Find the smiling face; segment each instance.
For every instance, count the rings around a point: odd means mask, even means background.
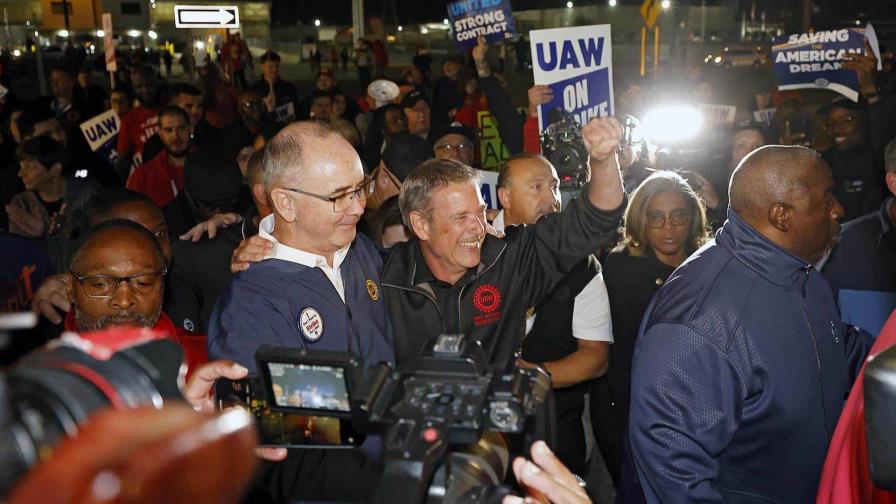
[[[825,122],[825,127],[832,137],[838,150],[847,150],[852,148],[859,144],[863,138],[863,133],[861,127],[862,119],[860,111],[837,107],[835,107],[829,112]]]
[[[325,197],[344,195],[359,188],[365,180],[362,164],[354,148],[338,134],[330,134],[324,138],[306,137],[304,141],[304,157],[301,168],[287,173],[276,187],[271,189],[271,198],[277,214],[286,226],[290,227],[290,246],[330,258],[334,253],[350,244],[355,238],[357,224],[363,214],[366,201],[364,192],[346,201],[346,208],[335,211],[335,203],[285,189],[295,189]],[[279,220],[275,227],[275,234],[280,225]]]
[[[486,236],[485,225],[486,221],[485,212],[487,207],[476,184],[472,182],[453,183],[436,190],[431,197],[431,208],[426,216],[411,219],[415,232],[420,239],[420,246],[428,265],[437,278],[450,283],[456,282],[466,271],[479,265],[482,244]]]

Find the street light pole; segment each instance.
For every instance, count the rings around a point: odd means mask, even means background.
[[[803,9],[802,32],[808,32],[811,24],[812,4],[812,0],[803,0]]]
[[[68,0],[62,0],[63,13],[64,17],[64,21],[65,29],[69,31],[70,33],[70,26],[68,8]]]

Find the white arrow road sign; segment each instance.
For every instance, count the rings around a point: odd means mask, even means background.
[[[175,5],[175,24],[177,28],[239,28],[239,12],[237,6],[192,5]]]

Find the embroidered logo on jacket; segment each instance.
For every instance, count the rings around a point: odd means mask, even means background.
[[[476,289],[473,295],[473,305],[480,313],[474,315],[473,319],[475,326],[480,326],[490,324],[497,322],[500,318],[501,295],[499,290],[493,284],[483,284]]]
[[[369,278],[366,282],[366,287],[371,300],[376,301],[379,299],[379,292],[377,284]]]

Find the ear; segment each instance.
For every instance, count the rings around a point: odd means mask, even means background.
[[[511,209],[510,198],[510,189],[502,187],[503,188],[498,188],[497,193],[498,198],[502,208],[507,209]]]
[[[413,233],[421,240],[428,240],[431,232],[431,224],[425,215],[417,211],[412,211],[409,216],[410,218],[410,222]]]
[[[788,232],[789,228],[789,219],[791,215],[792,208],[782,203],[776,203],[769,209],[767,218],[770,225],[781,232],[784,233]]]
[[[896,195],[896,172],[891,171],[886,173],[886,183],[888,190],[889,188],[890,193]]]
[[[74,301],[74,284],[79,281],[70,273],[68,273],[65,284],[66,296],[69,301],[72,302]]]
[[[60,176],[62,172],[62,164],[57,162],[50,166],[49,173],[52,176],[57,177],[55,176]]]
[[[259,201],[266,202],[270,205],[271,200],[265,192],[264,185],[260,183],[252,184],[251,190],[255,199]]]
[[[272,207],[277,215],[286,222],[291,223],[295,221],[298,213],[294,201],[291,197],[290,193],[281,189],[274,189],[270,194],[270,199]]]

